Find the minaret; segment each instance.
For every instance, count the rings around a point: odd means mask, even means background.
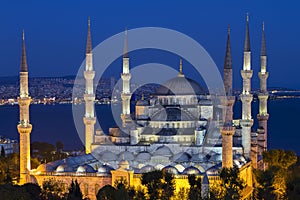
[[[241,95],[240,96],[242,103],[242,119],[240,120],[240,124],[242,128],[242,145],[244,149],[244,154],[246,158],[250,158],[251,146],[251,128],[253,124],[253,121],[251,113],[251,104],[253,97],[251,93],[251,79],[253,74],[253,70],[251,70],[251,55],[250,46],[249,25],[249,17],[247,13],[246,22],[246,33],[244,47],[244,57],[243,70],[241,70],[241,75],[243,79],[243,90]]]
[[[20,184],[24,184],[30,182],[29,175],[29,171],[31,170],[30,157],[30,134],[32,129],[32,125],[30,124],[29,117],[29,108],[31,101],[31,97],[29,96],[28,87],[28,69],[27,64],[25,44],[24,32],[23,30],[22,37],[22,54],[21,58],[20,79],[20,94],[18,98],[18,101],[20,113],[20,121],[18,125],[17,126],[18,131],[20,135]]]
[[[93,142],[94,130],[94,126],[96,121],[94,109],[94,105],[95,97],[93,83],[95,75],[95,71],[93,69],[93,61],[91,37],[90,24],[90,19],[88,19],[88,31],[86,49],[86,67],[84,73],[84,77],[86,81],[86,87],[84,96],[85,106],[85,116],[83,117],[83,121],[85,125],[85,144],[86,154],[92,153],[91,152],[91,145]]]
[[[259,113],[257,117],[259,123],[259,127],[262,127],[264,130],[263,134],[259,134],[258,136],[258,140],[259,152],[260,154],[267,149],[267,123],[269,116],[267,112],[267,103],[268,97],[267,84],[268,72],[266,71],[267,61],[266,48],[265,37],[264,28],[264,24],[263,22],[262,29],[262,34],[261,53],[260,58],[261,64],[260,71],[258,75],[260,79],[260,90],[258,95],[259,103]]]
[[[131,75],[129,71],[129,62],[128,49],[127,34],[127,30],[125,30],[124,41],[123,63],[123,71],[121,75],[121,76],[123,83],[123,88],[121,96],[122,100],[122,115],[121,113],[122,124],[125,128],[126,124],[131,122],[130,109],[130,100],[131,96],[130,87],[130,83]]]
[[[233,107],[235,100],[235,96],[232,95],[232,60],[230,42],[230,27],[228,27],[228,34],[227,41],[225,58],[224,65],[224,76],[223,78],[226,96],[221,97],[221,101],[223,109],[223,115],[224,123],[220,130],[221,131],[222,139],[222,167],[225,168],[232,168],[233,166],[233,158],[232,151],[233,141],[233,137],[232,137],[235,132],[235,126],[234,128],[232,124],[233,116]]]

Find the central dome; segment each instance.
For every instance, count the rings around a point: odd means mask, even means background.
[[[178,76],[169,80],[162,85],[156,90],[156,94],[159,95],[197,95],[204,94],[205,92],[205,90],[195,81],[191,79],[187,78],[182,74],[179,74]]]

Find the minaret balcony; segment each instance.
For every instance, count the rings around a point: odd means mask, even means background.
[[[260,121],[267,121],[269,118],[269,114],[267,113],[263,113],[265,114],[259,114],[257,115],[257,119]]]
[[[242,94],[241,93],[240,98],[243,103],[245,102],[246,103],[251,103],[253,99],[253,95],[249,93],[250,94]]]
[[[122,73],[121,76],[122,80],[125,81],[129,81],[131,78],[131,74],[129,73]]]
[[[94,101],[95,99],[95,94],[84,94],[84,100],[87,101]]]
[[[18,97],[18,103],[20,107],[27,106],[29,106],[32,100],[31,97],[20,97],[22,98]]]
[[[94,117],[85,117],[83,118],[84,124],[89,125],[94,125],[96,122],[96,118]]]
[[[264,73],[260,72],[259,71],[258,75],[260,79],[267,79],[269,75],[269,73],[267,72]]]
[[[240,125],[243,127],[252,127],[253,123],[253,119],[241,119],[240,121]]]
[[[258,98],[260,101],[265,100],[267,100],[269,96],[267,90],[266,92],[262,93],[264,92],[259,92],[258,94]]]
[[[241,75],[243,79],[251,79],[253,74],[253,70],[241,70]]]
[[[26,124],[19,124],[17,127],[18,131],[20,134],[24,134],[29,133],[27,134],[31,133],[32,127],[32,125],[28,123],[29,124],[24,125]]]
[[[95,76],[95,71],[84,71],[84,78],[88,80],[93,80]]]

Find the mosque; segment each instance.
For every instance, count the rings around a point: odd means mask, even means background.
[[[261,66],[258,75],[260,79],[259,106],[259,113],[257,117],[259,127],[255,132],[251,129],[253,122],[251,111],[251,104],[253,97],[251,93],[251,80],[253,73],[251,66],[251,56],[249,26],[249,19],[247,15],[244,49],[244,60],[241,75],[243,82],[243,88],[240,98],[242,102],[242,119],[233,119],[233,107],[236,99],[232,91],[232,62],[230,42],[230,27],[228,32],[223,76],[225,95],[218,97],[221,103],[217,107],[213,102],[216,97],[207,93],[201,85],[185,76],[180,59],[178,75],[160,86],[150,98],[137,101],[135,107],[135,113],[130,112],[130,101],[131,97],[130,82],[131,76],[130,71],[129,54],[127,50],[127,37],[125,36],[123,60],[123,71],[121,75],[123,86],[121,95],[122,101],[122,127],[112,127],[107,134],[100,130],[95,130],[96,120],[94,106],[95,97],[93,85],[95,74],[93,67],[93,58],[91,37],[90,22],[88,22],[88,31],[86,51],[86,67],[84,73],[84,77],[86,81],[84,98],[85,102],[85,114],[82,119],[85,126],[85,140],[86,154],[79,156],[42,164],[36,169],[31,169],[30,162],[30,133],[32,129],[29,118],[29,108],[31,99],[28,93],[28,70],[26,58],[24,35],[22,41],[22,54],[20,76],[20,95],[18,99],[20,110],[20,121],[17,127],[20,135],[20,184],[34,182],[40,185],[49,178],[62,181],[67,187],[74,178],[80,183],[81,190],[85,196],[94,199],[99,189],[107,184],[113,185],[115,181],[121,178],[126,179],[129,185],[135,187],[141,185],[140,177],[142,173],[148,172],[156,169],[165,170],[173,174],[176,182],[176,191],[183,187],[188,187],[188,174],[194,174],[202,178],[203,191],[208,191],[210,186],[219,182],[218,173],[222,167],[239,167],[241,177],[247,185],[243,192],[243,197],[248,198],[252,192],[252,168],[265,168],[262,159],[262,154],[267,148],[267,123],[268,119],[267,106],[268,95],[267,86],[268,73],[266,69],[267,60],[264,30],[264,24],[262,29]],[[221,110],[222,118],[216,117],[217,110]]]

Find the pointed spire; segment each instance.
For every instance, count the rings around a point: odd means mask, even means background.
[[[124,35],[124,45],[123,58],[129,58],[128,53],[128,43],[127,32],[127,28],[125,28]]]
[[[250,41],[249,26],[249,15],[247,12],[246,21],[246,30],[245,39],[244,48],[244,52],[249,52],[250,50]]]
[[[266,56],[266,48],[265,35],[264,28],[265,30],[264,25],[264,21],[262,24],[262,36],[261,51],[261,56]]]
[[[22,51],[21,62],[21,66],[20,71],[23,72],[28,72],[27,62],[26,53],[25,42],[25,38],[24,29],[22,32]]]
[[[91,37],[90,22],[90,16],[88,19],[88,30],[87,37],[86,52],[87,54],[92,53],[92,46]]]
[[[231,52],[230,37],[230,25],[228,25],[228,33],[227,40],[226,51],[224,65],[224,69],[232,69],[232,59]]]

